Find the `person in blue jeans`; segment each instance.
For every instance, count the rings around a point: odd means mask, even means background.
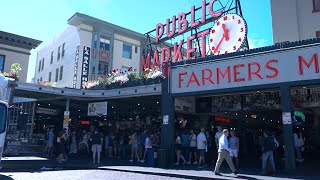
[[[264,137],[262,140],[262,173],[267,175],[266,168],[267,165],[268,159],[271,164],[273,172],[273,174],[274,176],[276,171],[275,166],[273,152],[276,148],[276,144],[273,137],[272,137],[270,132],[266,131],[263,133]]]

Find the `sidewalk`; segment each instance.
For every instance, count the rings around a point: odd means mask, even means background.
[[[67,162],[62,164],[57,163],[54,159],[49,159],[40,157],[32,156],[27,157],[7,157],[2,159],[2,170],[7,171],[19,171],[19,169],[27,170],[48,171],[56,170],[79,169],[94,169],[107,170],[136,173],[157,175],[164,176],[184,178],[191,179],[320,179],[320,172],[316,170],[319,166],[314,167],[308,171],[303,168],[297,168],[297,170],[293,172],[279,172],[276,177],[261,176],[259,167],[252,167],[240,168],[239,171],[240,174],[237,177],[232,174],[223,174],[223,177],[219,176],[215,176],[213,172],[213,165],[205,168],[200,169],[193,165],[180,167],[174,166],[170,169],[166,169],[146,167],[146,164],[138,163],[134,163],[132,164],[127,161],[116,159],[112,159],[105,161],[99,165],[92,165],[90,158],[75,159],[71,159]],[[222,166],[221,172],[228,172],[230,171],[226,166]],[[314,173],[309,173],[312,171]]]

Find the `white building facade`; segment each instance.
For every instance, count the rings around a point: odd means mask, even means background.
[[[142,54],[141,47],[146,47],[146,39],[145,35],[133,31],[89,16],[79,13],[75,13],[68,21],[68,27],[45,47],[39,51],[38,50],[35,77],[35,82],[39,82],[48,81],[54,83],[56,87],[82,88],[81,87],[82,82],[96,79],[100,76],[107,75],[111,70],[116,69],[124,71],[131,67],[140,73],[141,67],[141,58]]]
[[[273,31],[273,43],[279,43],[289,41],[296,41],[314,38],[320,38],[320,0],[270,0],[271,4],[272,25]]]

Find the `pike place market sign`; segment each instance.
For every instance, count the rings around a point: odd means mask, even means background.
[[[236,57],[228,60],[207,62],[207,63],[191,65],[187,67],[177,67],[171,69],[171,93],[177,93],[194,92],[232,88],[279,83],[319,79],[320,75],[319,70],[320,69],[319,64],[320,46],[315,46],[313,47],[307,47],[283,51],[244,57]]]
[[[172,44],[173,47],[164,46],[161,50],[157,49],[153,52],[149,52],[145,55],[142,55],[142,69],[148,68],[152,65],[153,67],[169,61],[176,62],[188,59],[195,59],[194,53],[196,52],[196,48],[191,44],[197,38],[201,39],[201,56],[205,58],[206,54],[207,35],[209,38],[210,49],[214,55],[226,54],[237,51],[240,49],[245,41],[247,34],[247,26],[245,20],[240,16],[236,14],[228,14],[222,17],[219,17],[227,11],[215,11],[213,7],[216,1],[212,0],[208,3],[204,0],[202,2],[202,6],[196,9],[195,6],[191,6],[191,10],[188,14],[182,12],[175,16],[166,20],[166,23],[157,23],[155,30],[155,44],[160,44],[162,40],[163,42],[185,33],[191,29],[197,28],[206,24],[212,19],[218,19],[212,28],[200,32],[185,39],[180,40],[180,43],[176,42]],[[183,45],[186,41],[186,54],[182,54]],[[198,13],[201,17],[195,18]],[[196,13],[196,10],[200,10],[202,12]],[[151,54],[153,54],[153,59],[151,59]],[[207,17],[207,12],[209,13],[209,17]],[[190,16],[186,15],[190,14]]]

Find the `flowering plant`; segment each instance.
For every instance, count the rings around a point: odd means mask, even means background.
[[[85,83],[81,86],[84,88],[90,88],[98,85],[100,83],[97,81],[89,81],[87,82],[83,82]]]
[[[13,78],[17,80],[18,80],[18,75],[10,72],[11,73],[3,72],[0,71],[0,75],[2,75],[6,77]]]
[[[43,81],[36,83],[39,85],[51,87],[55,87],[55,83],[53,83],[49,81]]]
[[[160,78],[164,78],[163,74],[160,68],[158,67],[156,67],[152,69],[146,68],[144,72],[145,75],[143,76],[147,79],[151,78],[152,79]]]

